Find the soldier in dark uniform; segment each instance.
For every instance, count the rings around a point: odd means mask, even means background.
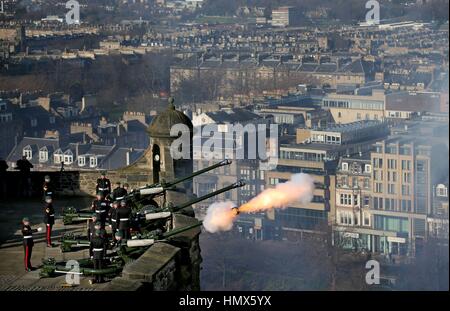
[[[99,191],[103,192],[103,196],[106,197],[111,193],[111,185],[110,180],[106,177],[106,173],[104,170],[101,174],[101,177],[97,179],[96,192],[98,193]]]
[[[31,229],[30,222],[28,218],[23,218],[22,223],[22,230],[23,237],[24,255],[24,259],[25,271],[29,272],[29,271],[33,270],[31,263],[32,250],[34,245],[33,236],[31,235],[35,232],[39,232],[42,231],[42,228],[35,229]]]
[[[48,196],[45,198],[46,204],[44,210],[44,222],[46,225],[46,235],[47,247],[52,247],[51,236],[52,228],[55,222],[55,211],[52,202],[52,197]]]
[[[122,235],[124,239],[130,239],[130,220],[132,212],[131,208],[127,206],[126,201],[122,200],[119,208],[117,209],[116,218],[118,229],[118,230]]]
[[[54,191],[52,185],[51,186],[51,181],[50,176],[46,175],[44,178],[43,191],[44,198],[49,196],[50,197],[53,199],[54,195]]]
[[[126,190],[122,187],[120,182],[117,182],[116,184],[117,186],[113,191],[111,195],[109,196],[114,200],[121,201],[127,194],[127,190]]]
[[[103,269],[103,261],[105,254],[106,248],[106,244],[105,239],[101,236],[101,232],[100,230],[96,230],[92,238],[90,243],[92,251],[92,256],[94,264],[94,269]],[[94,278],[90,280],[90,284],[98,283],[102,283],[103,281],[103,276],[101,275],[96,274]]]
[[[87,237],[90,242],[92,236],[95,232],[95,225],[97,222],[97,214],[94,214],[88,224]]]
[[[100,231],[100,235],[106,242],[107,240],[106,230],[102,228],[101,222],[97,221],[96,222],[92,222],[90,227],[89,230],[89,241],[92,241],[92,239],[94,236],[96,231]],[[93,252],[92,247],[90,247],[90,256],[92,256]]]
[[[124,183],[123,188],[126,193],[127,195],[129,191],[129,184],[128,183]]]
[[[118,226],[117,225],[117,220],[116,218],[117,210],[119,206],[119,201],[115,201],[112,203],[112,207],[110,209],[108,214],[110,222],[110,225],[112,232],[113,241],[115,241],[115,234],[117,231]]]
[[[102,229],[104,229],[110,205],[109,201],[106,200],[102,191],[97,192],[97,199],[92,202],[91,209],[93,211],[97,214],[97,220],[101,222],[102,224]]]

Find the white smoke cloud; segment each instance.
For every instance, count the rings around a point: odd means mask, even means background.
[[[313,197],[314,185],[314,180],[310,175],[301,173],[292,175],[290,180],[284,183],[279,184],[274,188],[266,189],[253,199],[239,207],[240,213],[250,213],[266,211],[275,208],[284,208],[293,203],[299,202],[300,204],[305,205],[311,201]],[[238,216],[232,209],[236,205],[232,202],[228,201],[226,202],[220,202],[212,204],[208,209],[207,214],[204,220],[204,226],[206,230],[212,233],[220,231],[228,231],[232,229],[234,219]]]
[[[227,201],[225,202],[218,202],[214,203],[208,208],[206,217],[203,221],[203,225],[205,229],[209,232],[214,233],[220,231],[227,231],[231,230],[233,225],[233,221],[235,217],[234,213],[232,212],[232,208],[236,206],[233,202]]]

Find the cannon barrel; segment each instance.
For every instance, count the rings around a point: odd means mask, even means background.
[[[203,169],[197,171],[187,176],[176,179],[174,181],[166,183],[162,183],[165,188],[173,187],[175,185],[190,179],[207,172],[215,169],[222,166],[229,165],[233,162],[232,161],[227,159],[226,159]]]
[[[86,220],[93,218],[91,217],[95,214],[94,212],[84,211],[79,211],[72,207],[63,208],[62,215],[64,225],[71,224],[75,221]]]
[[[208,194],[188,201],[184,203],[177,206],[170,207],[165,209],[170,211],[173,212],[179,211],[187,207],[192,205],[210,198],[217,195],[233,189],[242,187],[246,184],[245,181],[241,180],[221,189],[215,191]]]
[[[155,184],[145,186],[138,188],[133,192],[123,198],[127,199],[133,198],[136,194],[143,196],[151,195],[155,195],[159,194],[172,187],[187,180],[192,179],[197,176],[222,166],[229,165],[233,162],[227,159],[219,162],[215,164],[205,168],[197,171],[191,174],[174,180],[170,182],[155,183]]]
[[[187,226],[178,228],[159,234],[147,233],[140,236],[140,239],[153,239],[156,241],[164,240],[189,230],[199,227],[203,224],[203,221],[198,221],[198,222],[192,225]]]

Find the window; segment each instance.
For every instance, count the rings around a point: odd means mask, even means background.
[[[371,165],[367,164],[365,166],[364,172],[367,173],[371,173]]]
[[[408,185],[402,185],[402,195],[410,195],[410,186]]]
[[[404,212],[411,212],[411,200],[401,200],[401,211]]]
[[[364,178],[364,187],[365,189],[369,189],[370,187],[370,182],[369,178]]]
[[[344,171],[348,171],[348,163],[344,162],[342,164],[342,170]]]
[[[352,195],[350,194],[340,194],[340,205],[342,205],[351,206],[352,204]]]
[[[373,208],[377,210],[379,209],[382,210],[383,208],[383,200],[382,198],[374,197],[373,200]]]
[[[357,177],[352,177],[352,187],[354,188],[358,188],[359,184],[358,186],[358,181]]]
[[[402,146],[401,148],[400,146],[399,153],[402,155],[411,155],[411,149],[410,147]]]
[[[420,172],[421,172],[425,171],[425,162],[423,161],[417,161],[416,166],[417,171]]]
[[[410,171],[411,169],[411,161],[406,160],[402,160],[402,165],[401,163],[402,169],[403,170]]]
[[[22,155],[26,157],[27,160],[31,160],[32,158],[32,150],[31,146],[26,146],[23,150],[23,151]]]
[[[86,165],[86,157],[82,156],[79,156],[78,159],[78,166],[81,166],[82,167]]]
[[[63,162],[63,154],[61,150],[62,149],[57,149],[59,150],[55,151],[54,156],[54,163],[57,164],[61,164],[59,163]]]
[[[411,183],[411,173],[403,173],[403,183]]]
[[[364,226],[370,226],[370,214],[366,213],[364,213]]]
[[[407,218],[395,217],[378,215],[374,215],[374,228],[377,230],[391,231],[401,233],[408,233],[409,231],[409,222]]]
[[[373,167],[376,168],[382,168],[383,166],[383,159],[379,158],[374,158],[373,161]]]
[[[394,159],[388,159],[388,169],[396,169],[397,167],[397,161]]]
[[[397,172],[388,172],[388,181],[392,182],[396,182],[397,180]]]
[[[383,191],[383,187],[382,183],[375,183],[375,193],[382,193]]]
[[[68,150],[64,153],[63,162],[64,160],[64,164],[69,165],[73,163],[73,155],[72,151]]]
[[[32,118],[31,121],[31,127],[37,127],[37,123],[38,123],[36,118]]]
[[[90,167],[97,167],[97,157],[90,157]]]
[[[448,189],[445,185],[441,184],[436,187],[436,195],[439,197],[447,197],[448,195]]]
[[[44,163],[48,161],[48,150],[45,148],[44,148],[39,151],[39,162],[40,162]]]
[[[361,113],[357,113],[357,120],[361,120]]]
[[[363,203],[365,207],[369,206],[370,202],[370,197],[368,196],[364,196]]]
[[[388,193],[391,194],[396,194],[396,189],[395,184],[388,184]]]
[[[374,170],[373,174],[375,182],[376,181],[382,181],[383,179],[383,171],[378,170]]]
[[[352,225],[353,218],[353,214],[351,212],[341,211],[339,214],[340,217],[339,218],[340,224],[345,225]]]
[[[396,146],[388,145],[390,146],[386,146],[386,151],[384,151],[388,154],[396,154],[397,152],[397,148]]]

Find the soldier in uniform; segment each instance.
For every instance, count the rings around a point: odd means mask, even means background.
[[[132,212],[131,208],[127,206],[127,204],[125,200],[121,200],[120,207],[117,209],[116,218],[118,229],[118,230],[122,235],[124,239],[130,239],[130,220]]]
[[[33,236],[31,235],[35,232],[39,232],[42,231],[42,228],[35,229],[31,229],[30,223],[29,219],[25,217],[22,221],[22,230],[23,237],[24,255],[24,259],[25,271],[29,272],[33,270],[31,263],[32,250],[34,245]]]
[[[127,195],[127,191],[122,187],[120,182],[116,182],[117,187],[113,190],[112,194],[110,195],[111,199],[115,200],[120,201]]]
[[[103,261],[105,254],[106,248],[106,244],[105,239],[101,236],[101,232],[100,230],[96,230],[92,238],[90,243],[92,251],[92,256],[94,264],[94,269],[103,269]],[[103,276],[101,275],[96,274],[94,278],[90,280],[90,284],[98,283],[102,283],[103,281]]]
[[[119,206],[119,201],[115,201],[112,203],[112,207],[110,209],[108,214],[110,222],[110,225],[112,232],[113,241],[115,241],[115,234],[117,231],[118,226],[117,225],[117,220],[116,218],[117,210]]]
[[[95,221],[97,222],[92,222],[90,227],[89,230],[89,241],[92,241],[92,239],[94,236],[96,231],[99,231],[100,233],[100,237],[105,240],[105,242],[107,241],[106,230],[101,228],[103,227],[102,226],[100,221]],[[93,254],[92,244],[89,251],[90,253],[91,258]]]
[[[91,206],[91,210],[95,212],[97,215],[97,220],[101,222],[102,224],[102,229],[104,229],[109,209],[109,201],[105,200],[104,194],[102,191],[98,191],[96,200],[93,201]]]
[[[124,183],[123,188],[125,192],[125,194],[128,194],[129,190],[129,184],[128,183]]]
[[[44,210],[44,222],[46,225],[46,235],[47,247],[52,247],[51,236],[52,228],[55,222],[55,211],[52,202],[52,197],[48,195],[45,199],[46,204]]]
[[[94,214],[88,224],[87,237],[89,241],[90,241],[92,237],[95,232],[95,225],[97,222],[97,214]]]
[[[111,193],[111,185],[110,180],[106,177],[106,173],[104,170],[101,174],[101,177],[97,179],[96,192],[98,193],[99,191],[103,192],[103,196],[106,197]]]
[[[50,176],[46,175],[44,178],[43,191],[44,198],[49,196],[50,197],[53,199],[54,195],[54,191],[52,185],[51,186],[51,181]]]

